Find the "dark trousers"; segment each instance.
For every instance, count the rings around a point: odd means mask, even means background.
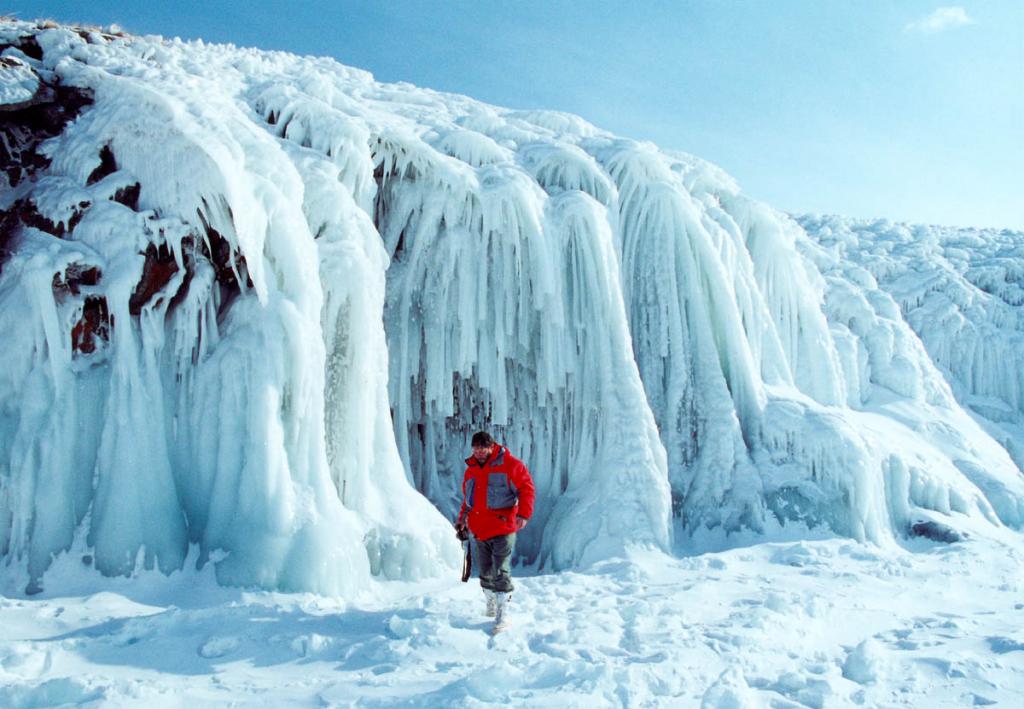
[[[510,577],[511,565],[511,556],[514,548],[516,535],[514,534],[503,535],[484,540],[476,540],[477,561],[480,581],[482,588],[497,592],[512,592],[514,588]]]

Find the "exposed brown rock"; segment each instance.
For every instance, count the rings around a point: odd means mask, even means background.
[[[114,155],[109,145],[104,145],[100,152],[100,164],[87,178],[86,185],[92,185],[109,175],[114,173],[118,169]]]
[[[60,134],[68,122],[78,116],[85,107],[93,102],[90,92],[70,87],[44,85],[37,94],[37,102],[23,108],[0,112],[0,168],[6,173],[11,186],[16,186],[27,177],[49,166],[49,159],[38,152],[39,145],[46,140]]]
[[[80,221],[91,204],[86,201],[80,202],[74,209],[66,225],[62,223],[55,223],[41,214],[32,199],[23,199],[16,202],[14,210],[21,223],[60,238],[71,232]]]
[[[252,282],[249,277],[245,257],[237,250],[232,250],[230,242],[218,231],[209,225],[200,212],[200,217],[204,225],[206,234],[206,241],[199,240],[199,252],[208,258],[214,269],[218,283],[237,293],[241,290],[235,271],[245,277],[247,287],[252,287]]]
[[[6,44],[0,45],[0,52],[12,46],[16,48],[32,59],[39,60],[43,59],[43,51],[34,35],[30,35],[19,38],[17,44]]]
[[[116,191],[112,199],[134,211],[138,211],[138,203],[141,191],[141,184],[137,182],[129,186],[120,189]]]
[[[101,296],[90,296],[85,299],[82,316],[72,329],[71,336],[73,351],[84,354],[90,354],[96,351],[99,341],[109,342],[109,330],[113,323],[109,315],[106,299]]]
[[[179,269],[171,251],[163,244],[159,249],[151,243],[145,253],[146,259],[141,279],[131,297],[129,303],[130,314],[137,315],[141,312],[142,307],[165,288]],[[176,293],[169,293],[168,297],[172,298]]]
[[[54,292],[59,298],[66,294],[79,295],[83,286],[89,287],[97,285],[101,278],[101,271],[97,266],[78,263],[69,264],[64,272],[54,274],[53,281]]]
[[[15,210],[8,210],[0,211],[0,273],[3,273],[3,267],[10,255],[13,245],[12,243],[17,232],[20,227],[20,221]]]

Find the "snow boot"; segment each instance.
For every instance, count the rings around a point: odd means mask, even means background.
[[[495,617],[497,612],[497,601],[495,592],[489,589],[482,589],[486,598],[486,608],[485,615],[488,617]]]
[[[508,603],[512,593],[495,592],[496,607],[495,622],[493,629],[493,634],[499,633],[508,629],[509,625],[508,610]]]

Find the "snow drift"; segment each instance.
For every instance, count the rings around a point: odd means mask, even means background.
[[[0,27],[0,116],[2,136],[0,299],[0,553],[37,587],[54,556],[74,548],[105,574],[181,567],[192,544],[225,582],[349,595],[373,577],[414,578],[442,572],[458,559],[450,527],[471,432],[487,427],[530,466],[538,486],[537,516],[519,540],[520,558],[554,568],[585,564],[638,544],[665,549],[699,546],[738,530],[819,527],[875,543],[906,535],[918,520],[1020,526],[1024,499],[1019,277],[1020,233],[896,234],[886,247],[844,222],[797,222],[743,196],[731,179],[704,161],[608,134],[571,115],[545,111],[511,111],[402,84],[390,85],[326,59],[6,21]]]

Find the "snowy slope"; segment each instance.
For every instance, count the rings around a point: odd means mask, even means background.
[[[0,26],[4,153],[0,255],[0,407],[0,548],[9,575],[37,591],[55,555],[68,551],[108,575],[182,568],[192,548],[200,566],[212,558],[221,583],[355,596],[376,577],[407,580],[448,573],[459,555],[449,529],[470,434],[488,427],[532,468],[538,485],[539,511],[517,546],[522,560],[546,569],[580,568],[637,547],[696,552],[735,543],[742,529],[765,535],[834,533],[887,546],[927,520],[952,529],[1018,527],[1022,521],[1019,336],[1013,255],[1023,236],[974,232],[946,251],[894,236],[889,246],[805,220],[805,226],[744,196],[730,177],[699,159],[607,134],[574,116],[546,111],[511,111],[403,84],[389,85],[327,59],[5,21]],[[997,304],[975,294],[987,289],[1000,293]]]

